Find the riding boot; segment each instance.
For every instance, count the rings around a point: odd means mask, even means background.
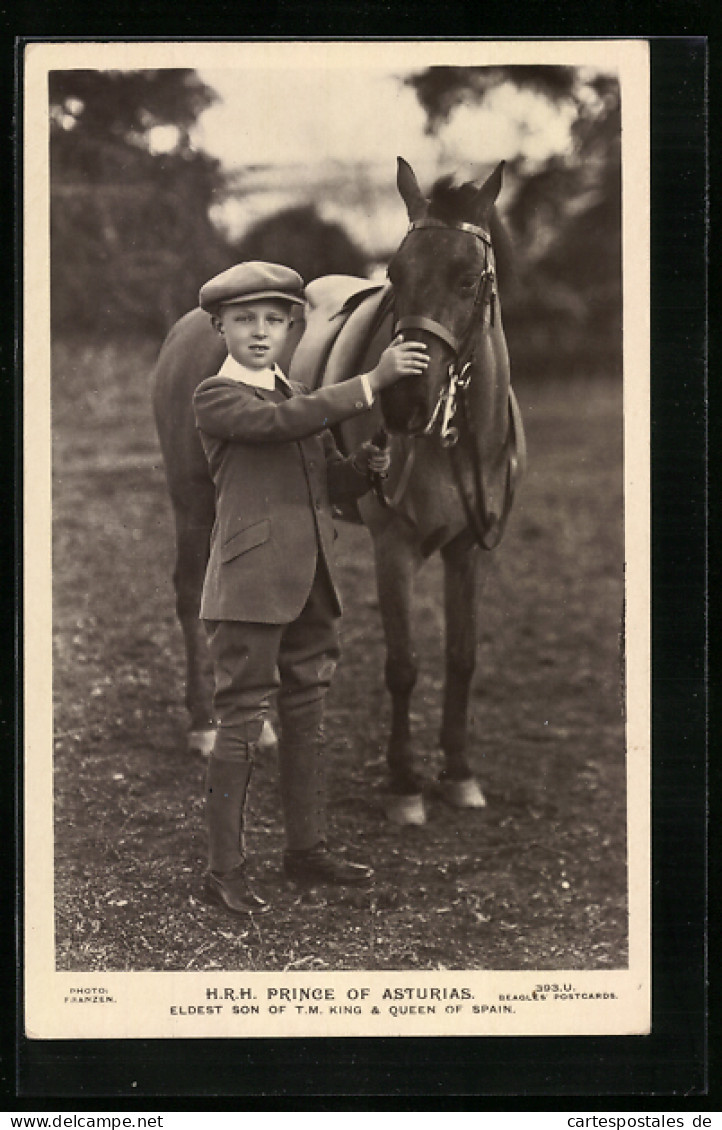
[[[307,887],[318,884],[339,885],[351,885],[368,882],[374,873],[370,868],[341,859],[329,850],[327,844],[327,802],[326,773],[323,736],[320,727],[306,733],[282,736],[279,746],[279,763],[281,796],[287,844],[283,864],[286,877]]]
[[[291,735],[283,731],[278,749],[280,789],[287,849],[291,851],[304,851],[327,839],[327,816],[326,775],[323,737],[321,729],[317,727],[312,730]]]
[[[224,760],[212,755],[209,761],[206,780],[206,809],[209,843],[209,868],[207,886],[209,894],[234,914],[263,913],[269,909],[268,905],[253,892],[246,877],[244,834],[244,816],[246,796],[252,769],[253,746],[249,745],[247,759]]]

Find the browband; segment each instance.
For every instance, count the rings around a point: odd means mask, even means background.
[[[447,223],[441,220],[433,218],[422,218],[411,223],[408,230],[410,232],[414,230],[431,227],[436,228],[457,230],[470,233],[480,239],[491,247],[492,243],[491,236],[489,231],[477,225],[465,222],[460,222]]]

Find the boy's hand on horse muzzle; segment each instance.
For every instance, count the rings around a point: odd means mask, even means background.
[[[400,333],[383,352],[375,369],[367,375],[373,392],[377,392],[404,377],[423,374],[428,365],[428,354],[426,345],[415,341],[405,342]]]

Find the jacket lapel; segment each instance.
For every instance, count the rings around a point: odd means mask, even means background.
[[[259,399],[273,403],[278,403],[280,399],[288,398],[291,394],[289,389],[288,392],[281,383],[280,392],[278,387],[269,390],[258,388],[254,386],[248,386],[252,388],[254,393]]]

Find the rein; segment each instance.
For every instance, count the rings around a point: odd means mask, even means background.
[[[489,252],[493,249],[490,231],[477,225],[461,222],[449,224],[433,218],[425,218],[412,222],[406,237],[416,230],[430,227],[468,232],[484,244],[485,262],[477,287],[472,310],[467,327],[461,339],[440,323],[423,316],[407,316],[398,320],[394,328],[394,334],[410,328],[426,330],[450,346],[456,357],[448,367],[447,381],[441,388],[437,402],[422,435],[431,436],[438,423],[440,445],[448,450],[457,490],[474,540],[485,550],[494,549],[501,541],[513,501],[517,481],[525,460],[525,446],[521,417],[513,390],[509,387],[508,427],[505,445],[507,452],[507,470],[504,499],[500,516],[489,511],[479,446],[471,424],[468,400],[468,389],[474,369],[474,340],[479,324],[484,324],[485,310],[489,306],[489,327],[494,325],[497,293],[495,273],[489,265]],[[470,451],[474,491],[473,499],[467,493],[459,460],[458,444],[462,436]]]

